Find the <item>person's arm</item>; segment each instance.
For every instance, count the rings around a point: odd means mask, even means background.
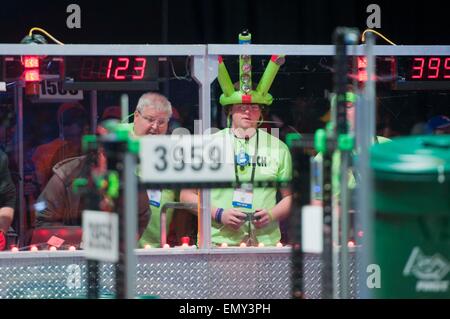
[[[64,225],[64,212],[70,208],[65,206],[68,201],[64,183],[57,175],[53,175],[42,192],[39,196],[36,202],[37,206],[41,205],[43,209],[36,212],[36,227],[57,226]]]
[[[220,212],[220,217],[215,216],[219,213],[218,207],[211,206],[211,212],[210,210],[212,220],[218,221],[219,217],[221,223],[226,226],[228,226],[235,230],[239,229],[244,222],[244,219],[246,215],[238,210],[234,209],[227,209]],[[186,189],[181,191],[180,197],[180,201],[183,202],[198,203],[198,195],[197,190],[193,189]]]
[[[259,217],[259,219],[255,219],[253,222],[256,228],[262,228],[266,226],[273,221],[279,221],[285,219],[289,214],[291,209],[292,201],[292,195],[290,190],[285,189],[281,189],[280,191],[282,198],[272,209],[266,209],[260,208],[256,209],[255,217]]]
[[[195,203],[197,204],[199,199],[198,198],[198,193],[197,189],[182,189],[180,193],[180,202],[185,203]],[[197,214],[197,209],[191,209],[189,210],[193,212],[196,214]]]
[[[14,213],[14,209],[16,202],[16,189],[14,184],[11,178],[8,166],[8,159],[5,153],[1,152],[0,155],[0,231],[6,234],[13,220]]]
[[[292,194],[289,188],[281,188],[280,192],[282,199],[272,208],[261,207],[256,209],[255,217],[259,217],[258,219],[252,220],[256,228],[261,228],[266,227],[270,223],[274,221],[279,221],[286,218],[290,213],[292,201]],[[292,160],[291,155],[288,148],[284,143],[280,142],[280,153],[281,159],[280,164],[277,175],[277,180],[282,181],[287,181],[291,180],[292,176]]]
[[[151,219],[151,215],[152,213],[150,208],[148,196],[146,191],[139,191],[139,206],[138,211],[139,209],[138,216],[138,231],[139,237],[140,239],[145,230]]]
[[[1,208],[0,209],[0,231],[4,233],[5,234],[7,233],[11,224],[13,220],[14,213],[14,209],[10,207],[3,207]]]

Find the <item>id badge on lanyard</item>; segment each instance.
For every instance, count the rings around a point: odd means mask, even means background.
[[[150,205],[154,206],[158,208],[160,207],[161,201],[162,191],[160,190],[147,190],[148,198],[149,196],[149,201]]]
[[[234,190],[232,203],[233,207],[252,209],[253,205],[253,188],[252,184],[242,184],[242,187]]]

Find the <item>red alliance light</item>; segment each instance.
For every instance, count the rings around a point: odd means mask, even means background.
[[[25,70],[24,77],[26,82],[38,82],[40,81],[40,77],[39,70],[37,69],[27,69],[29,70]]]
[[[23,60],[23,64],[26,69],[33,68],[39,68],[39,58],[36,56],[25,56]]]
[[[367,58],[365,57],[360,56],[358,57],[357,58],[357,78],[359,82],[366,82],[368,78],[367,73]]]

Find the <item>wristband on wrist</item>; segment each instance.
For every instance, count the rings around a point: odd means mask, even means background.
[[[274,219],[272,209],[268,209],[268,213],[269,219],[270,222],[274,221]]]
[[[224,209],[223,208],[219,208],[216,210],[215,217],[215,221],[220,224],[222,223],[222,215],[224,211]]]

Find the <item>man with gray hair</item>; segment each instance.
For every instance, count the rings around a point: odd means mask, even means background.
[[[172,114],[172,108],[171,104],[166,97],[158,93],[150,92],[142,95],[138,102],[134,115],[133,131],[135,136],[154,135],[162,135],[167,134],[169,121]],[[141,247],[160,247],[160,211],[164,204],[168,202],[173,202],[177,196],[173,190],[169,189],[153,189],[147,191],[150,200],[149,204],[151,207],[152,217],[139,242]],[[167,212],[167,227],[166,232],[169,233],[169,226],[172,220],[174,210],[170,209]]]
[[[158,93],[150,92],[142,95],[139,100],[134,115],[134,124],[133,131],[136,136],[150,135],[161,135],[167,133],[169,120],[172,114],[172,108],[171,104],[166,97]]]

